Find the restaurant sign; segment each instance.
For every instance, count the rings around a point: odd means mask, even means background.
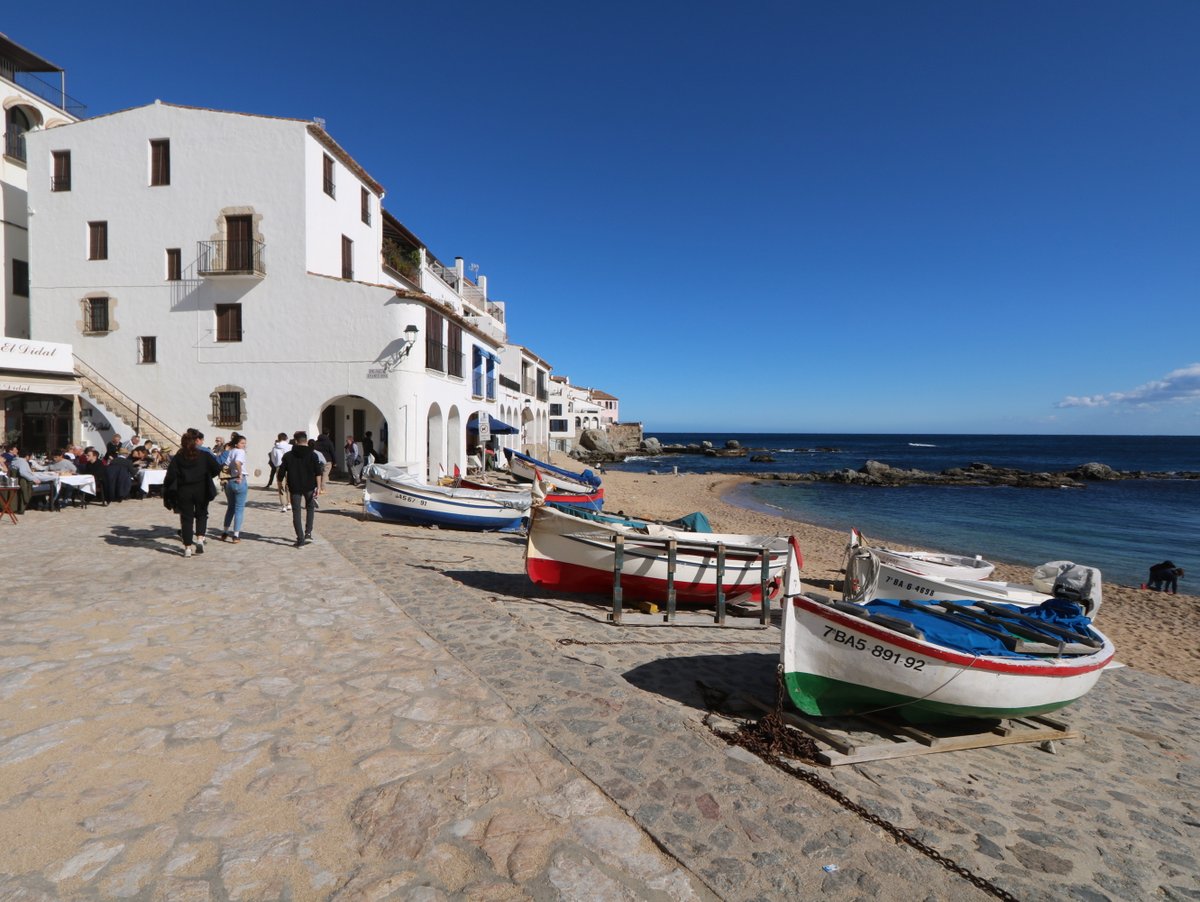
[[[36,341],[13,338],[0,338],[0,370],[15,371],[27,371],[31,373],[48,373],[74,375],[74,362],[71,344]]]

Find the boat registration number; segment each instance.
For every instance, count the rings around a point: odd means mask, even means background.
[[[861,652],[869,652],[872,657],[878,658],[885,662],[916,671],[923,670],[926,661],[918,657],[911,656],[879,644],[870,645],[863,637],[854,635],[832,626],[826,626],[823,638],[849,647]]]
[[[934,590],[924,586],[890,576],[885,574],[883,583],[887,586],[894,586],[900,590],[913,592],[919,595],[923,595],[932,598],[935,594]]]

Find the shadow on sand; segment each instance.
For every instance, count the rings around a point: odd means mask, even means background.
[[[764,712],[749,699],[773,707],[776,700],[776,666],[779,660],[778,654],[771,652],[748,652],[743,654],[666,657],[643,663],[622,675],[632,685],[642,690],[663,696],[703,712],[711,710],[742,716],[758,716]]]

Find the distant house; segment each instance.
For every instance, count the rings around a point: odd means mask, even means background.
[[[85,402],[104,411],[109,429],[136,429],[135,416],[159,424],[167,442],[192,425],[211,437],[237,431],[249,437],[252,461],[262,463],[278,431],[328,432],[337,446],[369,430],[386,458],[434,479],[465,461],[470,423],[482,415],[499,416],[499,355],[506,339],[503,306],[487,301],[486,279],[467,279],[461,259],[443,265],[401,222],[382,208],[384,189],[317,123],[157,103],[27,134],[29,203],[37,211],[30,232],[30,268],[54,276],[35,280],[31,333],[41,340],[72,343],[84,374]],[[62,181],[58,160],[70,160],[70,179]],[[92,443],[105,438],[104,432],[81,436]]]
[[[594,428],[607,428],[604,413],[606,409],[593,399],[593,389],[572,385],[566,375],[551,376],[549,392],[549,437],[552,448],[568,452],[574,448],[579,436],[584,430]]]
[[[591,400],[600,408],[602,424],[606,426],[619,422],[619,398],[599,389],[591,389]]]

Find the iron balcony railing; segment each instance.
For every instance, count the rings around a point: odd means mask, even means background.
[[[204,276],[219,275],[265,275],[265,242],[253,240],[215,240],[198,242],[198,262],[197,267],[199,274]]]
[[[79,119],[85,117],[87,109],[86,105],[65,93],[60,85],[51,84],[28,71],[16,70],[11,60],[0,59],[0,75],[32,94]]]
[[[9,132],[5,134],[5,155],[23,162],[27,160],[26,151],[25,133],[17,133]]]

